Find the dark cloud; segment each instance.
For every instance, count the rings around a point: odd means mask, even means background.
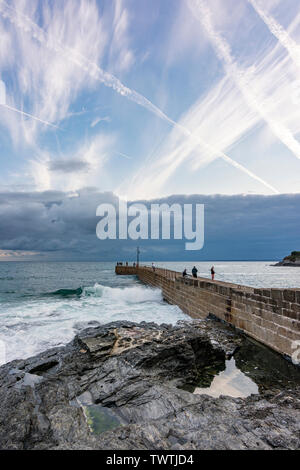
[[[56,160],[51,162],[48,167],[50,171],[64,173],[71,173],[90,170],[89,169],[90,167],[89,163],[83,160],[75,159],[65,159],[61,160]]]
[[[96,226],[99,220],[95,212],[100,203],[109,203],[118,204],[118,198],[111,193],[99,193],[96,189],[86,188],[74,194],[52,191],[40,193],[0,193],[0,250],[20,250],[37,251],[46,254],[49,259],[100,260],[134,259],[136,246],[140,244],[144,260],[197,260],[274,259],[279,259],[291,251],[300,249],[300,195],[261,196],[257,195],[237,196],[209,196],[195,195],[191,196],[175,195],[168,198],[143,202],[148,206],[153,203],[205,204],[205,246],[200,252],[185,251],[184,247],[185,241],[178,240],[100,241],[96,236]]]

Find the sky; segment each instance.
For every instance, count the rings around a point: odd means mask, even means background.
[[[288,196],[292,214],[280,212],[281,217],[293,218],[300,188],[300,0],[143,0],[0,0],[0,215],[0,259],[9,259],[45,256],[70,256],[70,240],[58,231],[50,243],[44,232],[50,207],[58,207],[76,201],[78,214],[89,199],[92,211],[106,193],[132,200],[158,200],[175,195],[189,196],[202,195],[197,201],[216,201],[207,197],[217,194],[243,201],[247,198],[255,214],[266,214],[270,205],[286,212]],[[30,208],[28,219],[43,227],[29,227],[24,223],[23,236],[15,233],[14,211],[21,212]],[[289,247],[297,249],[281,227],[283,245],[274,245],[269,256],[278,257]],[[241,251],[239,256],[251,258],[250,249]],[[85,256],[75,246],[73,256]],[[73,239],[78,241],[81,228],[77,228]],[[215,227],[207,227],[208,232],[216,233]],[[38,230],[43,238],[37,243]],[[274,228],[278,218],[274,213]]]
[[[118,198],[112,193],[101,193],[90,188],[81,190],[72,198],[67,192],[53,191],[25,193],[20,192],[0,193],[0,218],[1,222],[0,241],[0,260],[39,261],[135,261],[137,243],[140,247],[142,262],[156,260],[167,261],[250,260],[279,260],[299,247],[300,221],[299,212],[300,194],[265,196],[267,195],[185,195],[181,194],[149,201],[139,200],[148,207],[154,203],[181,204],[204,204],[205,212],[204,236],[205,240],[203,249],[195,251],[185,251],[186,240],[175,240],[171,229],[171,240],[154,240],[150,238],[146,240],[100,240],[96,237],[95,228],[100,219],[95,215],[98,204],[108,202],[117,206]]]

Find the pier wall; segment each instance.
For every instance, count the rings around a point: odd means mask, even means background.
[[[165,300],[172,304],[178,305],[184,312],[193,318],[205,318],[210,314],[228,323],[276,351],[290,357],[300,346],[300,289],[277,289],[255,288],[217,281],[213,281],[203,278],[194,279],[190,277],[182,278],[181,274],[174,271],[158,268],[154,269],[147,267],[136,267],[116,266],[116,273],[125,275],[136,274],[141,281],[151,286],[161,288]],[[295,341],[299,341],[299,346],[295,345]]]

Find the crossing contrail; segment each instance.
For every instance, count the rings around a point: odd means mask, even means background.
[[[272,34],[277,38],[280,43],[288,52],[290,56],[294,62],[299,68],[300,65],[300,46],[292,39],[288,33],[271,15],[261,8],[261,6],[257,0],[248,0],[248,1],[269,29]]]
[[[250,177],[256,180],[275,193],[280,193],[277,189],[252,172],[242,165],[233,160],[223,152],[216,149],[209,145],[200,138],[181,125],[170,118],[149,100],[134,90],[127,87],[117,78],[111,74],[101,69],[97,64],[92,62],[88,59],[78,52],[62,45],[54,39],[47,36],[47,33],[35,23],[27,16],[19,12],[4,1],[0,0],[0,14],[18,28],[32,35],[32,37],[48,49],[60,54],[68,60],[75,64],[96,80],[113,89],[118,93],[148,110],[166,122],[180,130],[184,134],[189,137],[195,139],[198,144],[206,149],[217,158],[221,158],[234,167],[245,173]]]
[[[116,152],[116,154],[121,156],[127,159],[131,160],[133,158],[125,154],[120,152]]]
[[[50,126],[54,128],[59,129],[59,127],[51,123],[41,119],[35,116],[20,110],[16,108],[10,106],[6,104],[0,103],[0,107],[1,106],[5,108],[18,113],[22,115],[30,118],[37,121],[42,123],[48,126]]]
[[[258,99],[255,94],[251,91],[251,77],[245,72],[238,68],[231,55],[231,50],[229,45],[223,37],[215,30],[212,22],[211,13],[205,0],[187,0],[190,8],[196,19],[201,22],[208,35],[215,50],[217,56],[224,65],[226,71],[233,80],[243,95],[248,105],[257,112],[268,125],[272,131],[285,146],[293,153],[296,158],[300,159],[300,144],[294,137],[291,131],[280,122],[273,118],[266,108],[266,104]]]

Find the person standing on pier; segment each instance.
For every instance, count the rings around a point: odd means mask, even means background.
[[[187,271],[185,268],[182,274],[183,277],[186,277],[187,275]]]
[[[194,278],[197,278],[197,273],[198,271],[196,267],[194,266],[192,270],[192,274]]]
[[[155,273],[155,265],[153,261],[152,266],[152,268]]]
[[[213,281],[214,279],[215,273],[214,266],[212,266],[211,269],[211,277]]]

